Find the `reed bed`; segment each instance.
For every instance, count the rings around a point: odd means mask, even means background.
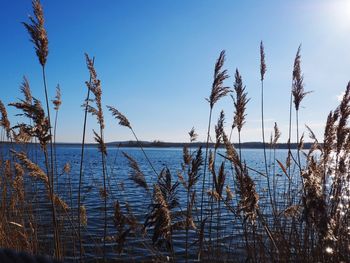
[[[36,255],[45,254],[58,260],[87,262],[94,261],[163,261],[294,262],[349,262],[350,254],[350,128],[348,124],[350,113],[350,81],[339,107],[330,112],[325,123],[324,138],[318,139],[311,129],[307,127],[312,145],[308,150],[303,147],[304,135],[300,136],[299,125],[300,106],[308,92],[304,90],[304,83],[301,67],[301,46],[297,51],[293,68],[290,106],[289,145],[285,159],[277,159],[278,142],[281,134],[276,122],[269,143],[265,139],[264,104],[264,81],[267,68],[263,43],[260,44],[260,61],[261,107],[261,127],[263,146],[263,166],[259,168],[249,166],[242,153],[241,138],[246,120],[246,111],[250,100],[240,72],[236,69],[232,88],[225,83],[229,77],[225,65],[225,51],[221,52],[215,64],[212,86],[208,99],[209,106],[208,129],[203,147],[195,148],[192,144],[198,137],[193,127],[189,133],[189,141],[183,149],[182,160],[175,172],[167,167],[159,168],[148,155],[127,117],[114,106],[106,107],[120,126],[129,129],[137,142],[149,169],[144,170],[137,159],[129,153],[123,152],[124,164],[130,166],[127,175],[116,174],[113,168],[115,164],[110,156],[104,136],[105,123],[101,81],[97,77],[94,58],[85,55],[88,76],[87,95],[83,102],[84,112],[82,143],[77,172],[72,175],[70,162],[62,165],[57,152],[56,137],[59,109],[62,103],[60,86],[50,106],[45,68],[49,50],[43,9],[39,0],[33,0],[34,17],[29,17],[30,23],[22,23],[29,34],[41,67],[46,110],[42,105],[38,95],[31,92],[29,81],[25,76],[20,88],[23,98],[7,105],[17,109],[19,114],[25,117],[22,123],[11,125],[6,105],[0,100],[0,125],[1,129],[0,168],[1,202],[0,225],[0,246]],[[99,165],[100,171],[89,169],[85,155],[85,145],[88,113],[95,117],[100,130],[93,132],[100,156]],[[222,110],[214,127],[212,122],[214,105],[229,94],[232,98],[234,116],[230,125],[225,128],[225,114]],[[93,209],[86,200],[91,194],[99,192],[100,196],[95,196],[99,218],[88,217]],[[297,150],[291,150],[293,111],[295,115]],[[137,191],[143,196],[142,200],[128,200],[128,192]],[[51,107],[55,112],[53,131],[50,116]],[[91,224],[97,224],[100,231],[91,233]],[[232,135],[237,132],[238,142],[232,142]],[[215,134],[215,141],[210,144],[212,129]],[[86,183],[88,174],[94,178],[91,183]],[[126,188],[123,180],[126,176],[129,182]]]

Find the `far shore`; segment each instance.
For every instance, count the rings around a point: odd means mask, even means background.
[[[138,143],[137,141],[122,141],[118,142],[112,142],[106,143],[107,147],[111,147],[116,148],[120,147],[137,148],[141,146],[145,148],[183,148],[184,146],[191,147],[197,147],[201,146],[203,147],[207,146],[205,142],[195,142],[191,143],[187,142],[170,142],[152,141],[154,142],[148,141],[142,141]],[[263,149],[264,146],[262,142],[244,142],[240,144],[242,149]],[[289,147],[292,149],[297,149],[298,145],[297,143],[290,143],[290,147],[288,143],[278,143],[272,147],[279,149],[289,149]],[[82,143],[71,143],[57,142],[56,144],[57,146],[74,147],[80,147]],[[313,143],[309,142],[305,142],[302,149],[310,149]],[[98,144],[94,143],[85,143],[85,147],[98,147]],[[11,144],[11,142],[0,142],[0,144]],[[266,143],[266,148],[270,148],[272,146],[268,143]],[[214,147],[214,143],[209,143],[209,147]],[[234,143],[235,148],[239,148],[238,144]],[[220,148],[224,148],[224,145],[221,145]],[[34,143],[28,143],[31,144],[36,144]]]

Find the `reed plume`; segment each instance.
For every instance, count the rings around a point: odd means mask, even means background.
[[[307,170],[303,171],[302,175],[304,182],[304,195],[302,200],[304,205],[303,218],[308,224],[314,224],[320,235],[321,239],[326,235],[328,218],[327,217],[326,205],[324,197],[323,182],[322,183],[323,177],[322,170],[317,163],[312,156],[309,162]]]
[[[105,143],[102,137],[94,130],[93,129],[94,136],[94,140],[97,142],[99,151],[105,156],[107,155],[107,148]]]
[[[217,177],[215,172],[213,175],[213,179],[216,193],[217,193],[218,197],[218,201],[220,201],[222,199],[223,189],[225,182],[226,175],[225,172],[224,166],[224,162],[222,162],[220,166],[218,175]]]
[[[258,214],[258,209],[259,195],[256,191],[254,182],[248,174],[248,170],[244,164],[242,169],[236,165],[237,189],[237,193],[240,197],[240,206],[239,211],[243,211],[245,219],[249,219],[253,223],[254,223]]]
[[[16,162],[14,163],[15,173],[15,177],[13,181],[13,187],[17,195],[17,199],[19,202],[23,202],[25,200],[24,191],[25,193],[24,184],[24,175],[25,173],[23,168],[22,165]]]
[[[346,140],[347,134],[348,134],[347,123],[348,120],[350,115],[350,105],[349,107],[350,99],[350,81],[347,85],[344,95],[341,102],[339,106],[339,118],[338,125],[336,130],[337,142],[336,144],[337,154],[339,154]]]
[[[260,45],[260,69],[261,81],[265,80],[264,79],[264,78],[266,71],[265,54],[263,42],[261,40]]]
[[[62,103],[61,95],[61,91],[59,83],[56,88],[56,92],[55,99],[52,100],[52,102],[54,105],[54,110],[58,111]]]
[[[59,207],[66,211],[69,207],[60,197],[55,194],[51,196],[51,192],[50,188],[51,188],[49,179],[47,175],[38,165],[33,162],[28,158],[26,153],[22,152],[17,152],[13,150],[11,150],[12,154],[19,160],[22,166],[26,168],[26,170],[28,170],[30,176],[34,178],[43,182],[48,191],[48,194],[50,198],[55,206],[55,207]],[[17,170],[21,172],[20,169],[22,168],[17,166]]]
[[[334,147],[336,140],[336,123],[338,119],[339,115],[339,111],[336,110],[335,112],[331,111],[328,115],[324,133],[323,154],[323,160],[326,165],[329,160],[331,152]]]
[[[6,135],[8,139],[10,139],[11,133],[11,131],[10,122],[8,118],[7,111],[2,101],[0,99],[0,114],[1,112],[0,126],[2,126],[6,132]]]
[[[200,175],[201,166],[203,165],[202,148],[203,147],[199,147],[197,151],[195,152],[195,156],[192,160],[191,162],[191,166],[189,170],[188,177],[188,190],[190,191],[193,187],[198,182]]]
[[[185,145],[183,148],[183,166],[185,165],[189,165],[191,161],[192,157],[189,151],[188,146]]]
[[[102,107],[102,94],[101,81],[97,78],[97,74],[95,70],[93,60],[86,54],[85,53],[86,63],[87,67],[89,71],[91,81],[86,81],[85,83],[88,88],[93,94],[96,97],[92,100],[95,102],[96,107],[87,104],[85,105],[87,108],[89,113],[96,117],[98,122],[99,123],[101,128],[104,129],[105,125],[104,123],[104,119]]]
[[[30,141],[32,137],[28,133],[26,129],[26,125],[24,124],[19,124],[13,127],[12,126],[13,135],[15,142],[22,143],[26,143]],[[24,101],[29,105],[33,103],[33,97],[31,92],[30,85],[28,80],[24,75],[20,88],[20,90],[24,97]],[[15,129],[19,129],[16,135]]]
[[[224,126],[225,116],[224,111],[222,110],[219,117],[216,125],[215,126],[215,134],[216,138],[215,147],[214,145],[215,150],[220,146],[222,139],[222,135],[224,130]]]
[[[246,115],[245,110],[246,112],[246,106],[250,99],[248,98],[247,97],[247,92],[245,92],[246,87],[244,86],[243,85],[242,77],[239,72],[237,68],[236,70],[235,77],[234,89],[236,96],[235,98],[231,95],[232,100],[233,98],[235,111],[234,114],[234,119],[233,123],[234,127],[237,127],[239,133],[240,132],[242,128],[245,123]]]
[[[238,131],[238,137],[239,149],[240,159],[241,157],[241,132],[242,128],[245,123],[246,115],[245,110],[246,112],[246,106],[250,99],[248,98],[247,97],[247,92],[245,92],[245,88],[246,88],[243,84],[242,77],[239,72],[236,68],[234,87],[234,92],[235,90],[236,97],[231,96],[232,99],[234,103],[234,109],[235,107],[233,122],[230,137],[231,139],[232,131],[235,127],[236,127]]]
[[[149,190],[149,188],[146,180],[144,175],[139,167],[139,166],[135,159],[133,158],[129,155],[127,153],[123,152],[124,157],[127,158],[128,162],[129,162],[129,166],[131,169],[129,173],[129,175],[130,179],[136,183],[136,185],[137,185],[143,188],[147,191]]]
[[[193,142],[197,140],[198,136],[198,135],[195,131],[194,127],[192,127],[192,128],[188,134],[189,134],[190,138],[190,142]]]
[[[23,81],[20,87],[21,92],[24,96],[25,100],[28,104],[31,104],[32,102],[33,97],[32,96],[30,86],[28,79],[24,76],[23,79]]]
[[[29,17],[30,23],[23,22],[23,24],[27,30],[31,38],[31,41],[34,45],[35,51],[40,63],[43,67],[45,66],[48,54],[48,39],[46,30],[44,26],[45,21],[43,11],[41,4],[39,0],[33,0],[32,5],[34,13],[34,17],[30,16]]]
[[[304,87],[304,78],[301,71],[301,57],[300,53],[301,49],[301,46],[299,46],[294,62],[293,73],[293,85],[292,92],[294,100],[294,103],[296,111],[298,111],[300,106],[300,103],[309,92],[305,92]]]
[[[276,122],[274,124],[274,134],[272,142],[273,145],[276,145],[281,135],[281,133]]]
[[[131,125],[128,119],[123,114],[113,107],[111,106],[107,106],[107,107],[115,118],[118,120],[119,120],[119,124],[122,126],[124,126],[130,129],[132,129]]]
[[[29,176],[30,176],[43,182],[44,182],[46,186],[48,183],[48,179],[47,175],[38,165],[33,162],[27,157],[26,153],[22,152],[17,152],[13,150],[12,152],[21,163],[23,167],[25,167],[29,172]]]
[[[179,204],[177,194],[177,190],[179,183],[172,183],[171,172],[166,168],[161,171],[159,176],[157,184],[154,185],[153,201],[151,207],[152,208],[149,214],[147,215],[145,223],[145,228],[150,227],[154,227],[152,239],[153,243],[159,246],[165,245],[165,246],[170,253],[173,254],[172,234],[179,224],[174,223],[175,215],[173,211]]]
[[[22,126],[26,133],[31,136],[37,138],[43,150],[45,150],[48,144],[51,140],[51,136],[49,131],[50,127],[49,121],[45,114],[44,109],[43,109],[40,101],[33,97],[33,103],[29,103],[25,100],[21,100],[15,103],[10,103],[9,105],[14,107],[23,111],[23,114],[18,115],[23,115],[32,120],[34,124],[23,124]]]
[[[220,54],[218,59],[215,65],[214,75],[214,79],[210,96],[207,100],[210,104],[210,108],[213,108],[216,102],[218,102],[221,98],[226,96],[227,94],[231,92],[229,88],[224,86],[223,85],[224,80],[228,78],[227,70],[222,70],[223,64],[224,66],[225,56],[225,52],[223,49]]]

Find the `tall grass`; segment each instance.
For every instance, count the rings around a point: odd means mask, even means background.
[[[138,144],[150,172],[126,151],[121,158],[115,158],[120,164],[129,166],[129,175],[118,174],[115,185],[107,185],[112,174],[108,173],[108,152],[104,137],[105,129],[101,82],[97,76],[93,59],[86,55],[86,63],[89,73],[87,96],[83,105],[85,110],[79,167],[75,173],[68,163],[62,167],[56,151],[56,136],[58,124],[58,110],[62,103],[59,89],[53,103],[55,112],[54,133],[51,133],[50,109],[45,69],[48,52],[48,41],[44,23],[43,10],[39,1],[33,0],[34,18],[30,17],[30,23],[24,23],[33,43],[41,67],[46,111],[39,99],[32,94],[28,79],[24,78],[20,88],[24,98],[10,104],[24,117],[22,122],[12,126],[5,104],[0,100],[1,149],[0,159],[1,212],[0,217],[0,246],[34,254],[45,254],[68,261],[89,261],[93,256],[96,260],[167,261],[229,261],[266,262],[272,260],[278,262],[347,262],[350,257],[349,241],[350,193],[349,188],[350,152],[350,131],[348,123],[350,115],[350,81],[339,107],[329,113],[326,123],[323,140],[319,140],[310,128],[306,126],[312,143],[309,149],[302,148],[304,139],[300,134],[300,105],[306,95],[301,68],[300,46],[294,61],[289,121],[287,162],[279,161],[276,152],[281,133],[275,122],[270,143],[273,169],[268,169],[266,152],[264,110],[264,83],[266,68],[264,45],[260,42],[261,122],[263,149],[263,171],[249,165],[242,147],[241,139],[249,98],[240,73],[236,69],[233,87],[233,122],[227,137],[224,111],[220,113],[215,129],[215,143],[210,143],[214,105],[232,91],[224,84],[229,74],[224,70],[225,52],[221,52],[214,66],[214,77],[209,98],[209,118],[205,142],[195,149],[193,143],[198,138],[193,128],[189,133],[191,141],[183,147],[182,160],[177,169],[162,166],[154,160],[139,139],[126,116],[112,106],[107,107],[112,116],[124,127],[128,128]],[[84,157],[88,113],[96,117],[99,130],[93,132],[100,156],[98,176],[94,184],[85,187],[85,170],[88,164]],[[103,213],[101,232],[89,232],[89,216],[93,216],[92,208],[84,204],[84,196],[100,193],[102,199],[101,209]],[[292,153],[292,106],[293,102],[295,111],[296,159]],[[238,150],[230,139],[235,128],[238,134]],[[37,140],[41,148],[34,153],[31,149],[33,140]],[[131,200],[129,193],[139,193],[140,200]],[[75,255],[75,240],[79,245],[79,256]],[[75,184],[69,173],[80,178]],[[45,224],[48,216],[52,217],[51,224]],[[126,186],[123,180],[130,180]],[[77,188],[77,195],[71,190]]]

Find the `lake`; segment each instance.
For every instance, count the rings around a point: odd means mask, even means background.
[[[127,148],[109,147],[106,165],[108,180],[108,223],[107,258],[112,259],[142,261],[154,259],[154,251],[151,239],[152,229],[148,229],[148,234],[132,233],[126,239],[122,253],[117,253],[117,244],[115,239],[117,234],[114,218],[115,204],[117,200],[125,214],[130,210],[138,223],[144,224],[147,213],[151,211],[152,191],[152,186],[156,181],[156,175],[147,161],[142,151],[138,148]],[[82,232],[85,257],[87,261],[102,258],[104,221],[104,201],[100,194],[103,187],[101,156],[96,147],[88,146],[85,148],[84,169],[84,176],[82,190],[82,202],[86,209],[87,223]],[[65,213],[60,213],[61,231],[67,261],[74,261],[79,253],[78,241],[73,233],[76,229],[77,211],[77,203],[81,147],[75,146],[57,145],[56,150],[57,171],[59,175],[55,184],[55,191],[71,208]],[[220,217],[215,216],[219,208],[215,203],[213,206],[205,205],[205,216],[211,217],[213,222],[210,241],[216,244],[222,253],[244,260],[243,254],[242,219],[225,208],[225,204],[221,204]],[[47,201],[45,189],[42,185],[31,180],[27,180],[27,187],[33,206],[34,214],[38,215],[38,237],[41,243],[52,244],[51,216],[50,207]],[[268,219],[272,209],[266,205],[268,200],[267,189],[267,178],[260,174],[265,172],[263,149],[242,149],[242,157],[249,168],[249,174],[256,184],[256,189],[260,196],[259,205],[262,213],[266,214]],[[183,148],[144,148],[145,152],[158,174],[163,168],[168,168],[172,176],[173,183],[178,180],[178,174],[182,172],[183,154]],[[278,204],[285,205],[286,199],[285,191],[287,182],[286,177],[274,159],[279,159],[284,165],[289,151],[277,149],[275,153],[271,150],[267,150],[268,169],[271,174],[275,172],[275,184],[276,190],[274,194]],[[147,192],[138,186],[130,178],[130,169],[128,161],[124,156],[123,152],[133,157],[137,162],[151,190]],[[174,257],[178,260],[184,259],[185,251],[185,230],[177,230],[172,233],[173,237]],[[237,196],[230,163],[225,161],[226,178],[224,186],[229,185],[234,195],[231,202],[232,207],[237,206]],[[181,182],[177,189],[177,196],[179,205],[174,212],[180,214],[186,211],[187,194]],[[200,195],[202,176],[195,187],[197,194],[197,200],[194,205],[193,212],[195,222],[199,221]],[[43,167],[43,155],[33,146],[26,146],[31,159]],[[198,230],[189,230],[189,244],[193,243],[198,239]],[[198,244],[189,247],[189,254],[192,259],[197,258]],[[225,154],[225,149],[219,149],[216,162],[216,171],[224,158],[220,157]],[[64,173],[63,169],[66,163],[70,164],[71,170],[69,174]],[[208,226],[204,232],[205,240],[209,239]],[[206,182],[206,189],[210,189],[212,183]],[[161,249],[164,256],[169,255],[165,250]],[[206,193],[205,200],[208,204],[209,197]],[[207,178],[212,179],[211,174],[207,172]],[[299,180],[295,179],[293,183],[297,186]],[[214,215],[209,215],[212,208]],[[295,174],[297,168],[292,167]],[[189,149],[193,152],[198,149]],[[297,151],[293,150],[294,156]],[[72,231],[72,224],[75,230]]]

